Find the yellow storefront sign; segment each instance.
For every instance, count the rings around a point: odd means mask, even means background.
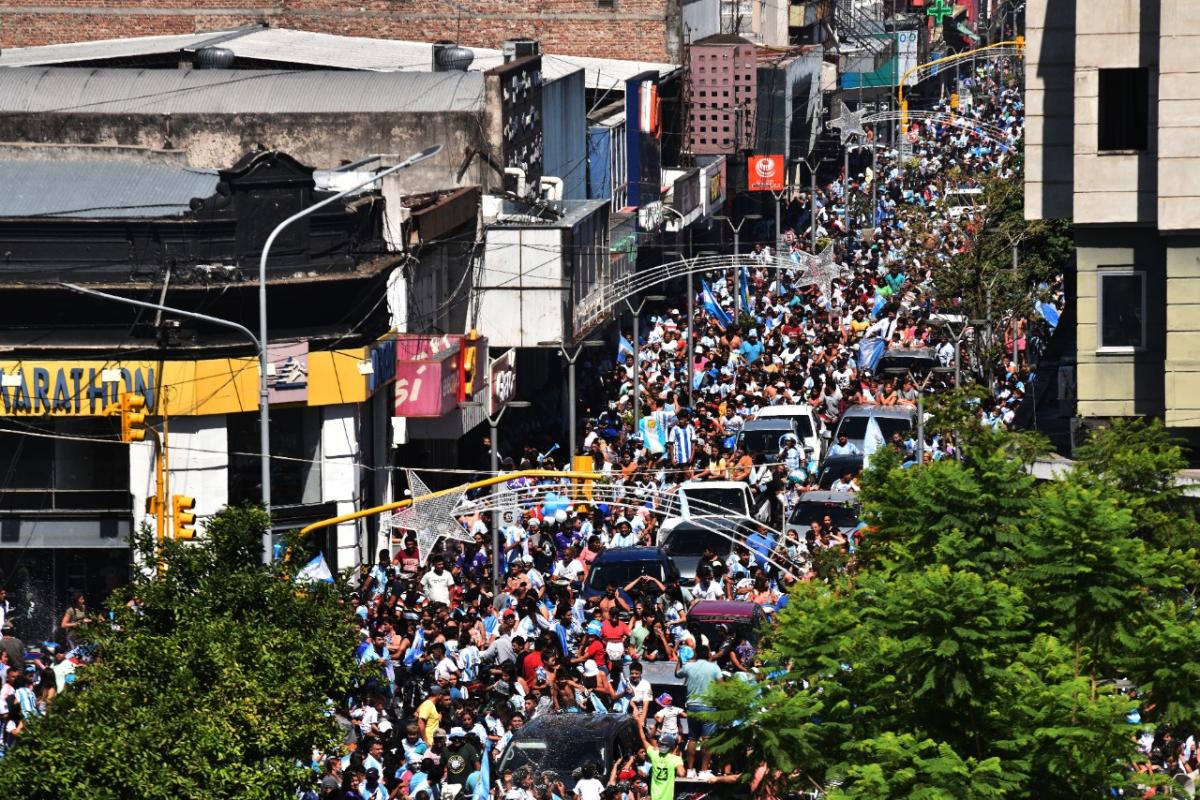
[[[253,357],[176,361],[0,361],[0,417],[77,416],[100,416],[109,403],[117,403],[122,392],[143,395],[150,414],[163,414],[163,403],[171,416],[193,416],[247,412],[258,410],[258,361]],[[330,351],[315,351],[308,353],[308,391],[306,404],[312,406],[360,402],[367,398],[365,380],[356,365],[365,358],[365,348]]]

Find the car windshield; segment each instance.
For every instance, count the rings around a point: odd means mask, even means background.
[[[850,459],[840,460],[831,461],[822,466],[818,479],[818,485],[820,489],[827,490],[831,489],[833,482],[840,478],[847,473],[857,476],[862,468],[862,459]]]
[[[810,418],[805,415],[797,415],[779,414],[763,416],[762,419],[786,419],[791,421],[795,426],[797,435],[803,439],[814,436]]]
[[[718,531],[690,525],[677,527],[670,533],[664,545],[664,549],[672,555],[687,556],[701,556],[707,547],[711,546],[713,552],[719,555],[731,553],[733,545],[729,537],[739,535],[725,530]]]
[[[839,437],[844,435],[853,440],[865,439],[869,416],[854,416],[844,418],[839,426],[837,433]],[[890,417],[876,416],[875,418],[885,439],[889,439],[896,432],[904,433],[911,429],[912,424],[908,417]]]
[[[791,518],[791,525],[806,528],[814,521],[821,522],[825,515],[829,515],[832,519],[834,525],[841,529],[853,528],[858,524],[859,516],[857,507],[831,502],[802,502],[795,509]]]
[[[547,741],[535,740],[516,740],[506,751],[499,767],[499,772],[528,765],[533,766],[537,772],[549,770],[567,776],[578,766],[588,761],[595,761],[602,764],[604,760],[604,746],[596,740],[566,736],[554,739],[553,747],[548,747]]]
[[[662,563],[657,560],[642,560],[640,561],[620,561],[594,564],[588,574],[587,582],[589,587],[602,590],[612,583],[622,588],[635,578],[644,575],[652,576],[660,581],[664,581],[664,575]]]
[[[749,515],[744,490],[736,488],[711,488],[689,487],[684,490],[689,506],[689,514],[694,515],[711,515],[731,512],[736,515],[743,516]]]
[[[765,453],[770,454],[777,454],[780,450],[783,437],[789,434],[789,430],[784,429],[764,430],[756,430],[742,431],[741,445],[742,449],[751,454]]]

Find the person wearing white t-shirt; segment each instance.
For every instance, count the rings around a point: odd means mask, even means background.
[[[602,800],[604,789],[604,784],[596,778],[596,767],[594,763],[588,761],[581,769],[582,778],[575,785],[573,793],[576,800]]]
[[[421,584],[427,597],[431,603],[440,603],[444,605],[450,605],[450,591],[455,582],[453,575],[445,567],[445,562],[441,554],[433,557],[433,568],[422,579]]]

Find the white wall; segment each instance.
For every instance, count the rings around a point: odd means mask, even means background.
[[[321,474],[323,502],[336,502],[338,516],[358,510],[359,469],[356,465],[358,449],[356,422],[357,406],[352,403],[322,407],[322,457]],[[337,525],[335,540],[339,568],[361,563],[360,551],[359,526],[353,522]]]
[[[198,417],[180,417],[169,420],[169,493],[194,497],[196,501],[197,531],[202,531],[205,518],[213,515],[228,503],[228,446],[225,415],[211,415]],[[156,523],[155,516],[145,514],[145,500],[155,494],[154,442],[148,440],[130,445],[129,458],[130,491],[133,499],[133,522],[135,531],[145,522],[153,528]],[[166,519],[170,519],[170,497],[167,497]]]

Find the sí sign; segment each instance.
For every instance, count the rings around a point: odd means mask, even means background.
[[[437,336],[418,336],[406,337],[402,335],[396,340],[395,397],[395,416],[413,418],[442,416],[457,406],[462,382],[461,360],[462,356],[461,337]]]

